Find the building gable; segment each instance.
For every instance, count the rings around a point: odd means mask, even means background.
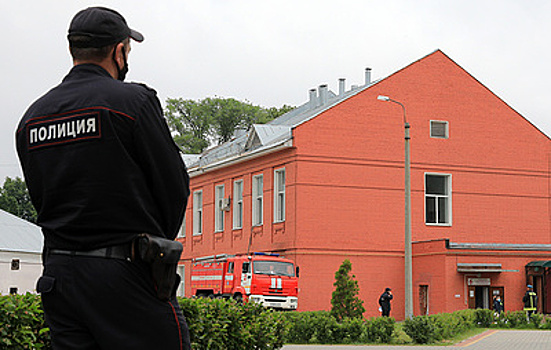
[[[460,164],[506,168],[513,162],[515,167],[543,170],[541,160],[550,150],[550,139],[441,51],[437,50],[391,75],[374,83],[296,127],[294,131],[294,145],[299,153],[313,154],[341,158],[355,158],[367,156],[373,159],[388,161],[399,161],[403,153],[401,140],[403,140],[402,111],[398,105],[383,102],[376,99],[380,95],[387,95],[405,105],[408,121],[411,126],[412,148],[412,161],[450,164],[450,157]],[[430,137],[431,121],[444,121],[449,128],[449,138],[443,142]],[[491,157],[479,157],[481,153]],[[519,153],[526,154],[519,158]]]

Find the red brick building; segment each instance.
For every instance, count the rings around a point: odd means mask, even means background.
[[[222,253],[278,252],[294,260],[301,268],[299,310],[329,309],[335,273],[344,259],[350,259],[360,287],[360,298],[365,301],[366,316],[378,316],[377,298],[386,287],[391,287],[395,295],[392,315],[401,320],[404,315],[404,144],[403,114],[399,105],[378,101],[378,95],[386,95],[404,104],[411,129],[411,165],[414,314],[449,312],[460,309],[491,306],[492,297],[499,293],[504,298],[506,310],[522,309],[521,300],[527,282],[534,284],[540,297],[540,310],[551,312],[551,278],[545,262],[551,260],[551,140],[442,52],[438,50],[382,80],[372,81],[367,69],[365,85],[346,90],[342,79],[336,94],[323,85],[310,92],[310,101],[266,125],[257,125],[230,142],[209,150],[190,162],[191,195],[182,241],[185,247],[182,266],[186,296],[189,292],[191,258]]]

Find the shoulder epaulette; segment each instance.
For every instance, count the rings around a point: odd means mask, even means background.
[[[137,85],[142,87],[151,92],[155,94],[157,94],[157,91],[144,83],[135,82],[131,82],[131,84]]]

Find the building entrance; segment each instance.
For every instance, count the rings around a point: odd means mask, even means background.
[[[490,298],[489,287],[481,286],[476,286],[475,289],[475,308],[478,309],[489,309],[490,307]]]
[[[469,286],[469,292],[468,305],[470,309],[493,309],[493,300],[499,295],[505,306],[504,287],[488,286]]]
[[[538,297],[537,311],[542,313],[549,314],[551,313],[551,261],[533,261],[526,265],[526,284],[532,284]]]

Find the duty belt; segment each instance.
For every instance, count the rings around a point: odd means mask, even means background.
[[[61,249],[48,249],[47,252],[48,254],[57,255],[62,255],[82,257],[91,257],[108,258],[119,259],[123,260],[132,261],[132,246],[129,242],[128,244],[119,245],[85,251],[59,250]]]

